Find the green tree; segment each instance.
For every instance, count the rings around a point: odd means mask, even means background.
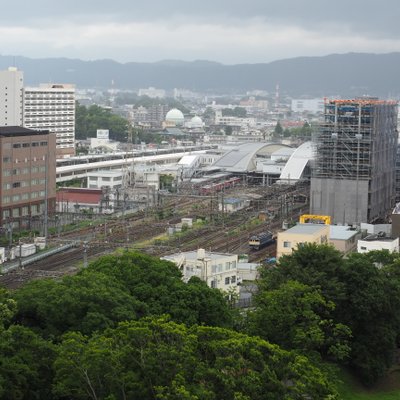
[[[162,318],[153,318],[121,323],[117,328],[108,330],[103,334],[96,334],[91,339],[75,333],[66,335],[60,347],[55,366],[55,394],[73,399],[95,398],[100,399],[181,399],[228,400],[243,399],[260,400],[265,399],[336,398],[336,393],[329,376],[322,372],[304,356],[282,350],[259,338],[254,338],[225,329],[200,326],[194,326],[190,329]]]
[[[241,107],[237,107],[233,108],[226,108],[222,109],[222,115],[225,116],[233,116],[241,118],[246,118],[247,116],[247,112],[245,108]]]
[[[96,137],[97,129],[108,129],[110,133],[110,139],[121,141],[126,141],[129,128],[129,124],[127,120],[113,113],[108,109],[95,105],[88,107],[82,106],[78,103],[76,104],[75,121],[76,125],[75,127],[77,139],[86,139],[90,137]]]
[[[53,377],[52,363],[55,357],[55,350],[53,345],[41,338],[29,329],[21,326],[13,325],[8,328],[0,332],[0,399],[24,399],[29,400],[36,399],[38,400],[51,399],[51,385]]]
[[[281,137],[283,134],[283,130],[284,132],[282,125],[281,126],[280,121],[278,121],[274,129],[274,136],[277,137]]]
[[[183,282],[181,272],[173,263],[135,252],[126,251],[121,254],[105,256],[95,261],[89,266],[88,271],[100,272],[112,277],[125,286],[126,290],[139,301],[146,305],[146,315],[154,315],[169,314],[173,320],[189,324],[203,324],[215,326],[231,326],[233,322],[231,312],[221,292],[210,288],[203,282],[198,279],[193,279],[187,284]]]
[[[66,331],[76,330],[88,335],[96,330],[102,330],[124,320],[137,318],[146,313],[146,305],[129,295],[124,286],[111,276],[102,274],[86,271],[75,276],[65,277],[60,281],[46,280],[34,281],[26,285],[14,294],[18,304],[18,310],[15,320],[40,332],[46,337],[56,339]]]
[[[333,302],[325,300],[319,289],[313,288],[296,281],[287,281],[274,290],[260,291],[256,298],[256,309],[251,316],[252,321],[251,332],[264,338],[270,342],[275,343],[286,349],[302,351],[304,354],[317,353],[324,357],[342,360],[348,357],[350,350],[349,340],[351,336],[350,329],[344,325],[334,323],[332,319],[332,313],[335,307]]]
[[[279,261],[276,269],[263,271],[260,284],[261,290],[276,290],[285,282],[295,280],[320,290],[326,300],[334,303],[337,307],[330,313],[335,324],[343,324],[349,327],[352,333],[350,358],[349,363],[352,368],[365,382],[370,384],[383,375],[392,364],[398,336],[400,331],[400,318],[397,311],[400,306],[400,282],[398,270],[399,260],[385,253],[361,254],[352,254],[344,260],[339,252],[327,245],[305,244],[290,255],[283,256]]]

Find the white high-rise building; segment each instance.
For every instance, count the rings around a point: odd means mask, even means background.
[[[24,89],[23,124],[27,128],[44,130],[44,129],[56,134],[56,153],[57,158],[63,158],[71,156],[75,154],[75,89],[74,85],[68,84],[42,84],[38,87]]]
[[[23,122],[23,72],[14,67],[9,67],[8,70],[0,71],[0,126],[22,126]]]

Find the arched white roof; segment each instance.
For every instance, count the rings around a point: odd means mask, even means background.
[[[280,177],[281,182],[294,183],[300,179],[308,162],[313,158],[313,153],[312,142],[309,141],[304,143],[297,148],[291,156],[282,171]]]
[[[261,156],[270,157],[273,153],[282,148],[289,148],[289,146],[278,144],[254,143],[247,143],[238,146],[224,154],[221,158],[216,161],[213,165],[222,169],[228,172],[251,172],[256,170],[256,164],[255,160],[256,156]]]
[[[183,124],[184,120],[184,116],[182,112],[179,110],[175,108],[172,108],[166,115],[166,116],[165,120],[171,122],[176,123],[174,124],[179,125]]]

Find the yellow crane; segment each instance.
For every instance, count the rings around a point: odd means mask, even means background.
[[[331,223],[331,218],[330,216],[322,215],[304,214],[300,216],[299,222],[302,223],[310,223],[323,224],[330,225]]]

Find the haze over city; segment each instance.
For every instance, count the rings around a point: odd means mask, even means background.
[[[193,60],[206,59],[228,64],[269,62],[278,59],[302,56],[319,56],[334,53],[361,52],[384,53],[400,50],[398,15],[398,4],[397,0],[386,0],[383,8],[370,0],[345,1],[337,0],[334,4],[325,0],[285,0],[278,2],[255,0],[248,2],[229,0],[193,2],[170,1],[136,2],[121,0],[110,2],[83,1],[60,1],[56,4],[47,0],[40,0],[21,7],[18,3],[7,3],[2,5],[0,36],[0,47],[2,55],[20,55],[37,58],[50,57],[80,58],[86,60],[110,58],[120,62],[151,62],[167,59]]]

